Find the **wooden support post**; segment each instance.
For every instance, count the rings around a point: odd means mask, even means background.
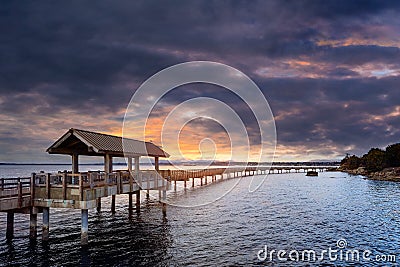
[[[192,187],[196,186],[195,185],[195,179],[196,178],[192,177]]]
[[[36,175],[37,174],[33,173],[31,175],[30,185],[31,201],[31,206],[33,206],[35,197],[35,183]]]
[[[165,180],[161,177],[161,185],[162,183],[161,187],[163,188],[164,191],[166,188],[165,183],[164,185]],[[157,174],[156,177],[156,184],[158,188],[159,182],[159,178]]]
[[[66,200],[67,188],[67,174],[65,171],[62,176],[62,192],[63,200]]]
[[[174,183],[174,189],[176,192],[177,188],[177,182],[175,178]]]
[[[108,154],[107,153],[104,157],[104,171],[107,173],[112,173],[113,169],[112,162],[112,156],[111,156]]]
[[[187,186],[187,179],[185,179],[184,182],[184,187],[186,190]]]
[[[149,189],[147,189],[146,194],[146,199],[149,199],[150,195],[149,193]]]
[[[23,197],[22,194],[22,184],[19,178],[18,179],[18,208],[22,208]]]
[[[136,193],[136,211],[139,212],[140,210],[140,191],[139,189]]]
[[[84,196],[83,183],[83,178],[81,174],[79,176],[79,195],[80,195],[79,197],[82,202],[84,200]]]
[[[72,173],[76,174],[77,173],[79,172],[79,158],[78,154],[72,154]]]
[[[8,211],[7,214],[7,221],[6,238],[8,239],[12,239],[14,236],[14,212],[10,211]]]
[[[118,171],[117,175],[116,180],[117,178],[117,194],[121,194],[122,192],[122,181],[120,173]]]
[[[155,157],[155,169],[158,173],[159,169],[159,157]]]
[[[133,209],[133,194],[134,193],[130,192],[128,194],[128,209],[130,215]]]
[[[140,157],[134,157],[134,172],[136,179],[136,183],[140,186],[138,187],[143,187],[144,185],[144,183],[142,175],[140,173]],[[147,186],[149,186],[148,183]]]
[[[32,239],[36,239],[37,235],[37,208],[33,207],[31,207],[30,212],[30,229],[29,238]]]
[[[96,206],[97,212],[101,212],[101,197],[98,197],[96,200]]]
[[[50,173],[47,173],[46,176],[45,186],[46,188],[46,195],[47,199],[50,199],[51,195],[50,197]]]
[[[140,157],[135,157],[134,160],[135,169],[135,173],[137,174],[139,173],[140,163]]]
[[[128,170],[132,175],[132,157],[128,157]]]
[[[200,177],[200,186],[203,186],[203,177]]]
[[[49,209],[48,207],[44,207],[43,210],[43,217],[42,234],[42,240],[44,241],[48,241],[49,239],[49,218],[50,214]]]
[[[163,190],[162,193],[162,212],[164,217],[166,217],[166,210],[167,206],[165,200],[166,202],[166,190]]]
[[[111,198],[111,212],[114,213],[115,213],[115,209],[116,195],[112,195]]]
[[[81,212],[81,245],[84,246],[88,245],[88,209],[82,209]]]

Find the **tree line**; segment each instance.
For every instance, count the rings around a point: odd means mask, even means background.
[[[366,171],[371,172],[381,171],[385,168],[390,167],[400,167],[400,143],[395,143],[397,144],[392,144],[387,146],[385,150],[377,148],[371,148],[368,153],[364,154],[361,158],[355,155],[351,155],[347,154],[345,158],[341,162],[341,168],[345,169],[350,170],[356,169],[360,167],[364,167]]]

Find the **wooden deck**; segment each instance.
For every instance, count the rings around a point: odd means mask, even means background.
[[[115,197],[120,194],[129,194],[129,211],[133,210],[132,195],[136,194],[136,211],[140,211],[140,190],[159,190],[159,199],[163,206],[163,212],[166,212],[166,192],[173,187],[176,189],[177,182],[183,182],[185,188],[189,186],[194,187],[198,184],[201,186],[224,179],[264,174],[297,172],[318,171],[324,171],[328,167],[274,167],[270,168],[264,167],[241,167],[237,168],[214,168],[195,170],[169,170],[149,171],[116,171],[109,173],[97,171],[76,173],[66,172],[33,174],[29,177],[21,178],[6,178],[0,179],[0,212],[7,212],[7,238],[11,238],[13,234],[14,222],[14,213],[25,213],[30,214],[30,237],[35,238],[37,226],[37,213],[43,213],[43,228],[42,237],[44,241],[49,239],[49,208],[70,208],[82,210],[82,244],[87,245],[88,210],[95,208],[100,211],[102,198],[112,196],[111,211],[115,213]]]
[[[113,173],[97,172],[87,172],[75,174],[65,172],[51,173],[42,173],[34,174],[30,177],[22,178],[4,178],[0,180],[0,211],[15,210],[27,208],[32,206],[37,207],[67,208],[88,209],[97,207],[96,201],[100,198],[121,194],[134,193],[140,190],[167,190],[168,183],[154,171],[142,171],[137,174],[132,175],[127,171],[118,171]]]
[[[91,209],[96,208],[98,199],[114,195],[122,194],[135,193],[140,190],[167,190],[171,189],[171,184],[180,181],[188,182],[192,181],[192,187],[194,187],[194,179],[201,179],[201,185],[204,178],[204,184],[207,184],[207,178],[211,178],[211,180],[238,177],[243,177],[261,174],[272,174],[296,172],[306,172],[311,170],[318,171],[325,171],[327,167],[248,167],[244,168],[217,168],[186,170],[174,170],[142,171],[131,174],[127,171],[115,171],[111,173],[99,172],[85,172],[74,174],[69,172],[47,173],[42,173],[34,174],[30,177],[20,178],[4,178],[0,179],[0,211],[16,210],[32,207],[30,206],[41,207],[64,208]]]

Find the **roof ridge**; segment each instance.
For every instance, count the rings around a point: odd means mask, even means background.
[[[154,143],[146,141],[141,141],[137,139],[130,138],[119,136],[109,134],[105,133],[97,132],[86,130],[79,129],[75,128],[70,128],[71,131],[77,131],[89,133],[100,135],[108,136],[113,137],[124,139],[136,141],[148,143],[150,143],[154,144]]]
[[[46,151],[51,154],[66,154],[77,153],[77,151],[83,155],[101,155],[108,153],[118,157],[125,155],[124,146],[125,148],[123,137],[114,135],[73,128],[71,128],[51,146]],[[168,157],[170,155],[160,147],[151,142],[141,141],[129,138],[125,138],[128,146],[128,152],[143,156]],[[79,144],[75,143],[74,139],[70,139],[71,136],[75,136],[75,138],[79,139]],[[89,151],[82,149],[81,145],[87,146]]]

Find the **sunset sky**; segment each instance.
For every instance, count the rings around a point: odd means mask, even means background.
[[[0,162],[68,162],[70,158],[47,155],[45,149],[71,127],[120,135],[125,111],[134,92],[144,81],[162,69],[180,63],[197,60],[214,61],[232,66],[247,75],[257,84],[268,101],[275,118],[277,138],[276,161],[339,160],[347,153],[360,155],[368,151],[370,147],[385,147],[391,143],[400,142],[400,2],[396,1],[134,1],[2,1],[0,8],[0,118]],[[191,98],[203,96],[217,99],[232,107],[244,122],[252,145],[258,146],[259,134],[249,107],[226,89],[204,84],[192,84],[176,88],[163,98],[152,113],[146,139],[161,144],[159,129],[167,115],[176,105]],[[198,148],[202,139],[205,151],[215,148],[207,138],[212,139],[218,152],[217,159],[228,160],[231,152],[225,129],[213,121],[199,118],[182,127],[180,146],[186,159],[210,158],[200,154]]]

